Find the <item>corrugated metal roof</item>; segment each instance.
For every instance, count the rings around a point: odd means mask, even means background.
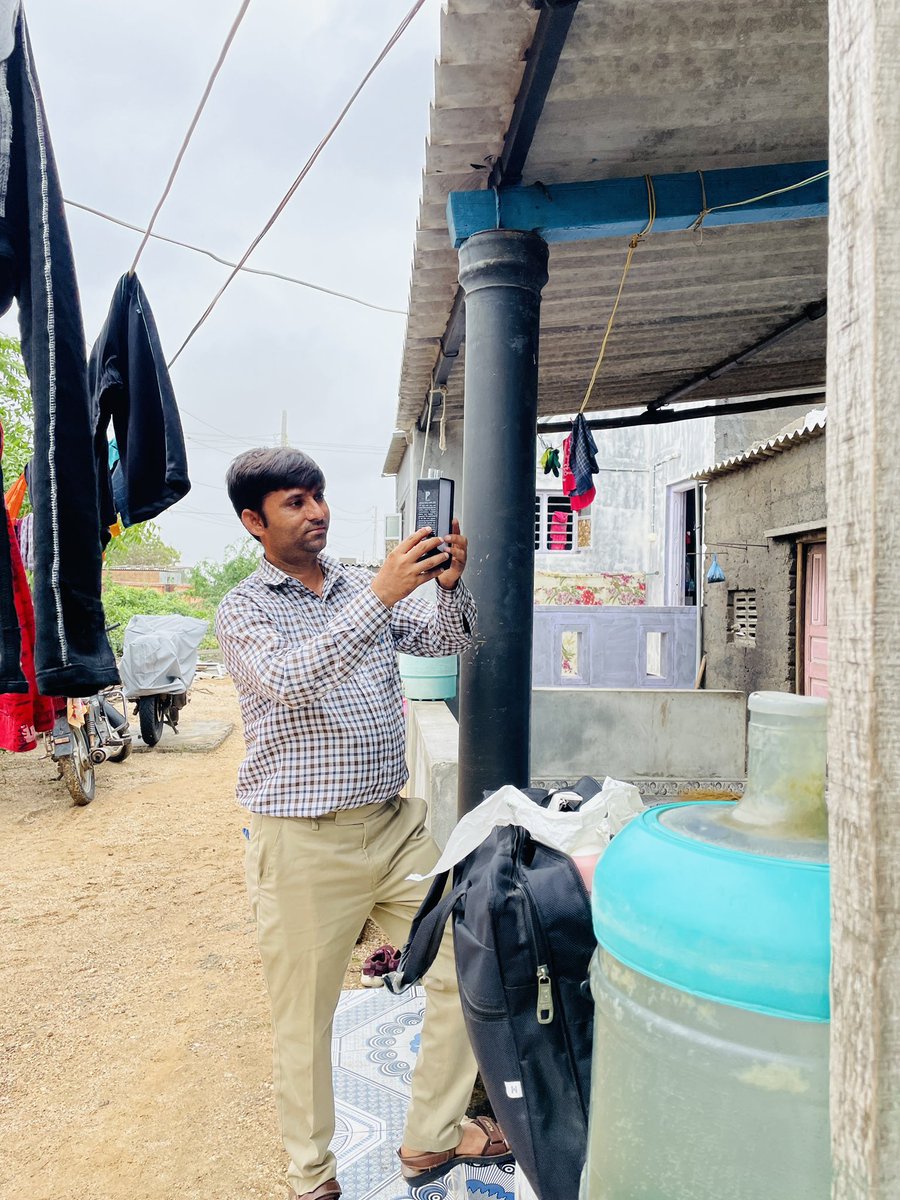
[[[706,470],[697,473],[693,478],[703,481],[747,467],[763,459],[773,457],[790,449],[801,443],[824,435],[826,424],[826,409],[817,409],[808,412],[801,424],[790,426],[767,441],[753,445],[742,453],[721,462]]]
[[[827,6],[819,0],[696,0],[688,8],[679,0],[637,5],[631,0],[580,0],[525,166],[523,184],[550,183],[827,158]],[[636,253],[592,404],[595,411],[643,404],[769,333],[826,292],[827,222],[813,220],[754,226],[651,235]],[[447,231],[445,204],[450,190],[484,188],[489,161],[500,153],[538,15],[527,0],[446,0],[415,250],[396,427],[409,430],[421,412],[457,286],[458,261]],[[553,244],[542,309],[539,394],[540,415],[562,415],[578,411],[620,279],[627,246],[619,240]],[[726,395],[824,384],[826,319],[815,322],[729,374]],[[462,416],[464,379],[462,353],[450,377],[447,410],[451,419]],[[723,396],[721,382],[694,392],[697,400]]]

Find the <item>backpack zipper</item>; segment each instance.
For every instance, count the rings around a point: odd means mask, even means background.
[[[537,933],[539,927],[535,902],[524,877],[520,875],[518,886],[526,901],[526,905],[530,915],[529,928],[536,967],[536,977],[538,982],[536,1012],[538,1024],[545,1025],[552,1023],[554,1016],[554,1007],[552,985],[552,978],[549,965],[549,953],[546,946],[539,947]]]
[[[537,971],[538,984],[537,1017],[538,1024],[544,1025],[552,1023],[554,1016],[554,1010],[551,977],[547,966],[543,964],[538,966]]]
[[[552,978],[549,967],[550,959],[549,947],[545,944],[542,952],[538,948],[537,931],[539,927],[537,919],[537,907],[520,866],[519,857],[524,839],[520,838],[517,847],[516,861],[517,885],[525,896],[530,915],[530,936],[537,966],[538,993],[537,1002],[537,1022],[542,1025],[548,1025],[553,1022],[555,1013],[552,990]],[[565,1021],[563,1021],[563,1034],[570,1066],[574,1077],[578,1076],[577,1065]],[[583,881],[573,864],[573,872],[579,879],[583,887]],[[579,1106],[584,1109],[579,1095]]]

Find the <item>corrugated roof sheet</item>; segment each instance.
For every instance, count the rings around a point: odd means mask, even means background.
[[[803,442],[820,437],[825,433],[826,421],[826,408],[809,411],[801,424],[790,426],[767,441],[755,444],[739,455],[732,457],[696,474],[693,478],[700,480],[706,480],[747,467],[761,460],[784,452]]]
[[[527,160],[523,183],[556,182],[824,159],[827,155],[827,7],[819,0],[698,0],[688,8],[679,0],[637,6],[631,0],[581,0]],[[634,260],[595,395],[595,411],[646,403],[772,331],[826,292],[827,221],[811,220],[706,230],[702,239],[688,232],[651,235]],[[450,190],[483,188],[492,156],[500,154],[539,13],[527,0],[446,0],[415,250],[396,427],[409,430],[421,413],[456,289],[458,262],[447,232],[445,205]],[[625,241],[553,244],[541,318],[539,412],[546,416],[577,412],[593,366],[625,261]],[[826,318],[805,327],[728,375],[729,396],[824,384]],[[449,379],[447,408],[450,419],[462,417],[464,397],[463,353]],[[719,382],[697,390],[697,400],[722,396]]]

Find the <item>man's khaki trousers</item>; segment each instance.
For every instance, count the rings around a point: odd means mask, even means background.
[[[423,800],[396,798],[314,819],[252,815],[246,858],[247,883],[256,924],[262,964],[271,1004],[274,1039],[274,1085],[285,1148],[290,1156],[289,1183],[300,1196],[338,1174],[329,1146],[335,1129],[332,1072],[332,1021],[350,956],[365,919],[371,914],[394,946],[402,946],[429,883],[410,882],[406,876],[431,870],[440,852],[424,827],[425,807]],[[460,1006],[449,924],[440,951],[425,982],[426,1008],[403,1144],[415,1151],[443,1151],[458,1145],[461,1124],[477,1073]]]

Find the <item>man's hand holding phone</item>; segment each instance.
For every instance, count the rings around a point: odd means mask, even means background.
[[[452,521],[452,532],[442,537],[435,536],[429,528],[420,529],[402,541],[387,557],[372,582],[371,588],[386,606],[390,607],[430,580],[435,578],[441,587],[452,591],[465,569],[467,554],[467,539],[461,534],[458,519]],[[425,557],[442,545],[447,547],[430,557]]]

